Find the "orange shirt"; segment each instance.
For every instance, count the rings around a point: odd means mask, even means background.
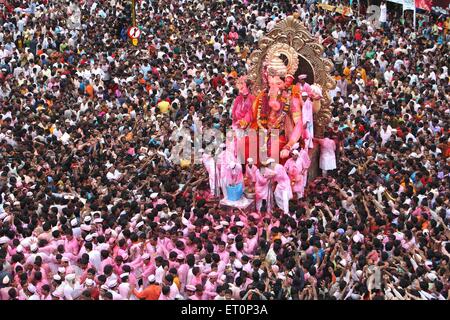
[[[234,78],[237,78],[237,72],[234,70],[230,72],[228,76],[230,76]]]
[[[86,87],[86,89],[85,89],[87,94],[92,98],[94,95],[94,90],[92,85],[90,84],[89,83]]]
[[[159,297],[161,292],[161,289],[159,285],[151,284],[153,285],[150,285],[141,292],[140,293],[134,289],[133,292],[133,293],[137,298],[145,300],[158,300]]]

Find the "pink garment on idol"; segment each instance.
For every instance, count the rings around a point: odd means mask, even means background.
[[[234,101],[232,112],[232,125],[234,129],[241,128],[239,121],[244,120],[249,125],[253,120],[253,114],[252,105],[255,98],[253,95],[249,94],[245,97],[243,94],[239,94]]]
[[[307,124],[306,130],[308,131],[308,135],[305,139],[305,145],[309,148],[313,148],[313,140],[312,140],[314,136],[313,123],[313,106],[311,100],[308,98],[307,100],[303,102],[302,117],[302,119],[303,125]]]

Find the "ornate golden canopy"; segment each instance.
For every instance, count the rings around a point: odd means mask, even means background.
[[[277,61],[283,54],[287,59],[286,71],[296,77],[300,74],[307,74],[306,82],[310,84],[314,83],[322,87],[323,95],[321,102],[321,108],[314,116],[315,135],[320,138],[323,134],[323,130],[329,122],[331,118],[330,100],[328,92],[336,86],[336,82],[331,75],[333,64],[329,59],[323,58],[324,47],[316,41],[299,20],[293,16],[289,16],[285,20],[278,22],[271,31],[259,41],[258,48],[251,53],[248,62],[250,67],[248,75],[253,84],[253,88],[255,91],[264,89],[263,74],[264,66],[270,66],[270,59]]]

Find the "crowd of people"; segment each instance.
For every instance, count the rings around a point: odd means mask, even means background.
[[[314,1],[189,0],[137,1],[137,24],[142,32],[137,47],[126,37],[130,21],[130,1],[108,0],[8,0],[3,2],[0,19],[0,300],[233,300],[317,300],[446,300],[450,298],[449,74],[449,24],[446,16],[417,15],[416,28],[396,10],[384,12],[380,26],[371,24],[359,11],[348,17],[320,9]],[[333,116],[326,133],[336,144],[336,169],[309,181],[303,194],[290,200],[287,212],[277,207],[257,212],[224,209],[210,197],[208,175],[202,164],[176,157],[177,144],[187,130],[192,136],[209,127],[224,131],[231,126],[231,107],[236,94],[236,78],[247,73],[246,59],[259,41],[276,23],[295,12],[335,64],[336,88],[331,91]]]

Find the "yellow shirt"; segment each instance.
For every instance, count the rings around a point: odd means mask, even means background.
[[[170,106],[169,102],[168,102],[164,100],[164,101],[159,102],[158,105],[157,105],[161,113],[167,113],[169,110]]]
[[[346,79],[348,83],[351,83],[351,71],[349,67],[348,66],[344,68],[343,73],[343,74]]]

